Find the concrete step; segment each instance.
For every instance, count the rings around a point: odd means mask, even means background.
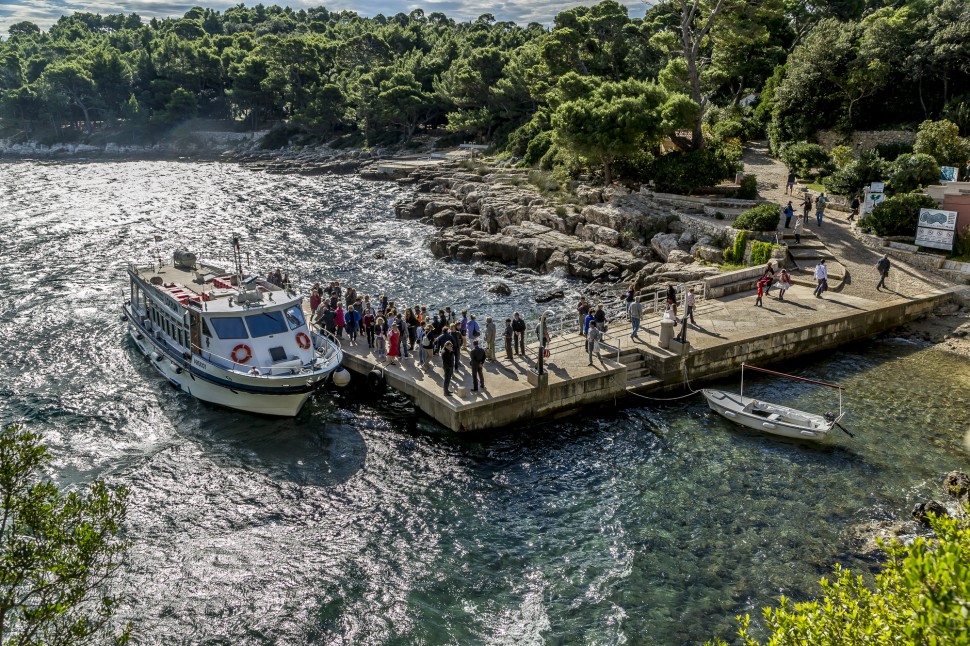
[[[801,243],[795,244],[793,241],[787,244],[789,250],[800,249],[825,249],[827,248],[825,244],[817,240],[810,240],[802,239]]]
[[[626,391],[635,391],[650,388],[661,384],[662,380],[653,376],[644,376],[633,380],[629,380],[626,386]]]
[[[817,260],[823,258],[830,260],[835,258],[835,256],[825,248],[809,248],[805,249],[801,248],[789,248],[789,253],[795,261],[811,259]]]
[[[645,376],[649,376],[650,372],[648,368],[644,366],[639,368],[633,369],[628,368],[627,373],[627,381],[628,383],[635,380]]]

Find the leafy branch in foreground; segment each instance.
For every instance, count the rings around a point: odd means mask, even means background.
[[[970,522],[965,514],[963,518],[929,517],[937,538],[917,538],[908,546],[895,541],[882,545],[889,559],[871,588],[864,583],[863,578],[837,566],[832,580],[822,579],[823,599],[798,603],[782,597],[778,608],[763,609],[769,638],[763,643],[769,646],[800,645],[825,646],[865,644],[936,645],[956,646],[970,644],[970,564]],[[750,616],[739,617],[741,643],[747,646],[761,646],[762,642],[753,638],[749,632]]]
[[[87,491],[63,493],[55,484],[39,475],[51,458],[39,435],[18,425],[8,425],[0,431],[0,597],[0,643],[7,645],[113,643],[127,643],[129,630],[113,635],[109,627],[119,599],[106,593],[106,582],[119,568],[128,543],[118,535],[126,513],[127,490],[111,489],[102,481],[94,482]]]

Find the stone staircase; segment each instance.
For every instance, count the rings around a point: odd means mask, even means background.
[[[801,243],[796,244],[794,240],[794,233],[784,232],[782,241],[788,248],[789,261],[791,265],[790,273],[794,283],[814,287],[816,283],[813,277],[814,269],[820,259],[825,259],[828,266],[830,289],[837,289],[845,279],[847,273],[843,265],[838,262],[835,255],[830,252],[824,243],[819,240],[815,233],[804,229],[800,236]]]
[[[651,374],[649,362],[641,351],[635,347],[620,350],[619,361],[627,367],[627,380],[626,391],[634,391],[653,386],[662,382],[661,380]]]

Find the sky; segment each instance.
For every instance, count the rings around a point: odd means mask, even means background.
[[[295,9],[323,6],[332,11],[352,10],[363,16],[382,14],[389,16],[402,12],[407,13],[418,7],[429,13],[438,11],[459,22],[472,20],[485,13],[491,13],[500,21],[510,20],[523,25],[534,21],[550,26],[554,16],[561,11],[577,6],[596,4],[595,0],[422,0],[417,2],[405,0],[339,0],[333,1],[313,0],[264,0],[263,5],[270,6],[274,4],[287,5]],[[9,25],[25,20],[33,22],[43,29],[47,28],[61,16],[79,12],[87,12],[103,14],[137,13],[146,21],[154,17],[162,18],[181,15],[194,6],[206,7],[221,11],[239,4],[240,0],[216,1],[203,0],[181,2],[177,0],[0,0],[0,35],[6,36]],[[633,16],[642,16],[646,7],[643,0],[620,1],[629,7]],[[247,0],[243,4],[250,6],[258,4],[258,0]]]

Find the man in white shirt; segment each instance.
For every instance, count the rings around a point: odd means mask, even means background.
[[[823,258],[818,263],[814,271],[814,278],[819,282],[814,292],[815,298],[820,298],[822,293],[827,290],[827,267],[825,264],[825,259]]]

